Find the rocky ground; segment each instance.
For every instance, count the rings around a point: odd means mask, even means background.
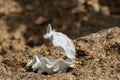
[[[0,80],[120,80],[120,5],[120,0],[0,0]],[[77,54],[76,57],[76,64],[75,68],[70,70],[66,73],[57,73],[52,75],[40,74],[33,72],[26,67],[27,62],[31,60],[34,55],[39,55],[57,58],[64,57],[63,53],[60,53],[59,50],[54,47],[48,40],[44,40],[42,36],[46,31],[46,26],[47,28],[48,23],[51,23],[56,31],[59,31],[69,36],[73,41],[76,47]]]

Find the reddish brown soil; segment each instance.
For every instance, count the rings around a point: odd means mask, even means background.
[[[0,80],[120,80],[120,5],[120,0],[78,0],[80,1],[74,0],[0,0]],[[39,55],[57,58],[64,57],[64,54],[54,47],[48,40],[44,40],[42,36],[46,31],[47,26],[50,22],[55,30],[66,34],[72,39],[76,47],[77,54],[76,57],[76,64],[75,68],[70,70],[66,73],[58,73],[51,75],[40,74],[33,72],[26,67],[27,62],[31,60],[34,55]]]

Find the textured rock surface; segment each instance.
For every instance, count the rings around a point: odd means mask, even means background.
[[[120,9],[118,5],[119,5],[120,1],[118,0],[82,0],[84,1],[80,3],[78,2],[71,2],[75,0],[68,0],[71,1],[65,0],[35,0],[33,3],[33,0],[0,0],[0,79],[3,80],[39,80],[44,80],[42,79],[49,80],[80,80],[78,79],[87,80],[92,80],[90,79],[99,80],[97,79],[106,80],[119,80],[120,78],[120,15],[119,13]],[[47,57],[58,58],[63,58],[64,54],[57,49],[58,48],[52,46],[50,42],[43,39],[41,36],[45,33],[46,27],[50,22],[56,30],[66,34],[72,39],[76,47],[77,54],[76,57],[76,64],[75,69],[70,70],[69,69],[67,73],[59,73],[52,75],[39,74],[31,71],[32,70],[27,69],[26,66],[27,62],[31,60],[32,59],[34,55],[49,56]],[[94,4],[98,6],[96,10],[98,10],[98,12],[95,11]]]

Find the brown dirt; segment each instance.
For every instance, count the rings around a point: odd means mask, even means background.
[[[0,0],[0,80],[120,80],[120,5],[120,1],[118,0],[78,0],[80,1],[74,0]],[[59,52],[59,50],[52,46],[49,40],[44,40],[42,36],[45,32],[46,31],[46,27],[48,23],[51,23],[56,30],[64,33],[68,35],[73,41],[76,47],[77,52],[76,59],[77,63],[74,69],[70,70],[66,73],[58,73],[51,75],[39,74],[31,71],[26,68],[26,64],[29,60],[33,58],[34,55],[39,55],[53,57],[55,58],[64,57],[63,53]]]

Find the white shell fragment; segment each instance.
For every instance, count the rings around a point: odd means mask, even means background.
[[[60,48],[60,50],[63,50],[68,58],[72,60],[76,59],[75,58],[76,51],[75,48],[74,44],[72,42],[69,37],[68,37],[64,34],[60,32],[55,32],[55,30],[52,31],[52,28],[50,24],[49,24],[47,28],[47,32],[46,33],[43,37],[46,39],[50,39],[54,45]]]
[[[45,57],[41,57],[35,56],[27,65],[27,66],[32,68],[34,72],[35,71],[36,71],[37,69],[38,73],[42,73],[45,72],[49,74],[52,74],[58,72],[66,72],[67,68],[69,67],[73,67],[75,66],[74,59],[75,61],[75,56],[76,52],[74,44],[72,42],[69,37],[68,37],[62,33],[60,32],[55,32],[55,30],[52,30],[52,28],[50,24],[49,24],[47,28],[47,32],[46,33],[43,37],[46,39],[47,39],[51,40],[54,45],[58,47],[59,47],[59,49],[63,51],[65,54],[67,58],[66,60],[60,58],[58,59],[51,58]]]
[[[73,63],[72,61],[68,59],[64,60],[60,58],[61,59],[56,59],[45,57],[40,57],[36,56],[33,58],[34,59],[30,61],[27,65],[27,66],[32,68],[34,72],[36,70],[39,72],[37,73],[41,73],[45,72],[49,74],[52,74],[58,72],[66,72],[67,68],[70,67],[74,67],[75,63],[74,65],[74,61]]]

